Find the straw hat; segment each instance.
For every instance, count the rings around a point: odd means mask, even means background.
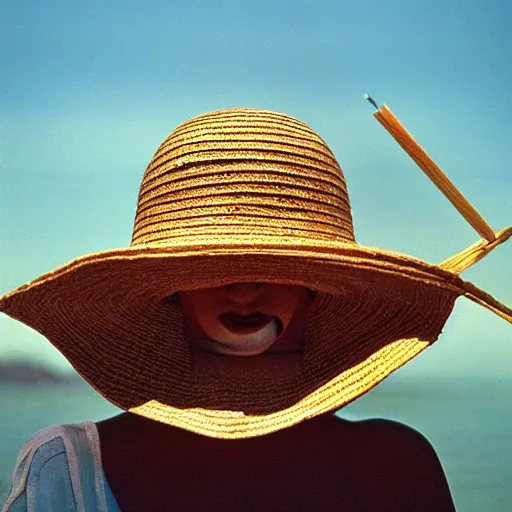
[[[409,256],[356,244],[345,180],[335,157],[320,137],[301,121],[278,113],[255,109],[230,109],[201,115],[181,125],[162,143],[147,168],[141,186],[131,246],[82,256],[0,298],[0,310],[27,324],[47,337],[98,392],[122,409],[211,437],[240,438],[269,433],[348,404],[437,340],[458,296],[464,295],[512,322],[512,311],[475,286],[459,278],[458,273],[510,236],[511,229],[498,233],[494,243],[479,243],[437,267]],[[234,357],[193,352],[186,339],[181,306],[167,298],[176,292],[251,281],[299,284],[317,292],[309,314],[302,353]]]

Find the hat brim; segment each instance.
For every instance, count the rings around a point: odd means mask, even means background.
[[[436,340],[458,296],[464,295],[512,320],[512,311],[452,272],[411,257],[350,243],[287,240],[267,236],[234,243],[232,236],[209,238],[194,237],[171,244],[135,246],[92,254],[77,259],[17,289],[0,299],[0,310],[34,328],[48,338],[94,388],[115,405],[153,419],[209,436],[232,438],[256,436],[284,428],[321,413],[341,407],[360,396]],[[310,312],[303,354],[265,355],[250,358],[231,358],[194,353],[187,342],[181,309],[165,299],[177,291],[198,289],[245,281],[278,282],[305,286],[319,292]]]

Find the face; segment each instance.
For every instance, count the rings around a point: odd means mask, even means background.
[[[179,292],[184,314],[188,337],[196,348],[224,355],[251,356],[267,352],[300,351],[307,313],[313,298],[312,292],[301,286],[264,283],[236,283],[225,286],[192,291]]]

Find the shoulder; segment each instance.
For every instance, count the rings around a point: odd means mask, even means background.
[[[394,420],[376,418],[357,421],[350,421],[340,417],[332,416],[329,423],[329,434],[341,441],[349,439],[360,442],[360,447],[364,446],[368,446],[373,449],[377,446],[384,450],[387,448],[395,450],[402,448],[410,450],[411,448],[433,450],[432,446],[425,436],[415,429],[407,425]]]
[[[343,428],[352,444],[357,447],[354,455],[360,462],[360,470],[371,481],[375,491],[382,496],[387,495],[397,511],[402,509],[397,507],[399,503],[413,510],[454,510],[446,477],[436,452],[426,437],[415,429],[396,421],[381,419],[373,419],[355,422],[341,421],[345,423]]]
[[[90,424],[85,424],[71,425],[56,425],[42,429],[31,436],[21,448],[14,471],[11,491],[3,510],[32,510],[33,504],[44,506],[49,509],[53,506],[62,507],[64,503],[71,503],[75,501],[77,478],[79,467],[93,455],[89,450],[91,438]]]
[[[381,458],[385,461],[390,455],[395,465],[399,465],[404,469],[412,465],[418,473],[429,468],[436,471],[442,471],[437,454],[429,440],[421,433],[412,427],[396,421],[381,419],[373,419],[353,423],[352,427],[357,438],[367,444],[369,450],[373,452],[377,458]]]
[[[320,420],[323,422],[318,424],[325,434],[341,441],[348,439],[363,441],[371,445],[377,443],[386,445],[391,443],[395,449],[397,444],[406,446],[414,445],[421,446],[430,445],[429,441],[419,432],[413,428],[400,422],[393,420],[377,418],[354,421],[355,420],[348,420],[336,415],[327,415]]]
[[[16,467],[23,466],[30,466],[33,471],[35,467],[43,467],[53,459],[62,455],[69,457],[75,456],[77,451],[83,451],[81,447],[94,445],[94,439],[93,424],[89,423],[81,423],[79,424],[65,424],[55,425],[41,429],[32,435],[25,443],[21,449],[17,460]]]
[[[426,437],[412,427],[396,421],[385,419],[371,419],[359,421],[349,421],[339,418],[335,418],[334,426],[338,421],[338,427],[333,427],[332,435],[337,429],[339,436],[331,436],[341,445],[349,444],[356,447],[357,453],[363,460],[372,461],[376,470],[381,467],[389,469],[390,463],[403,471],[413,465],[415,472],[422,472],[427,468],[442,472],[438,457],[433,447]]]
[[[391,448],[395,451],[400,448],[408,450],[413,449],[433,451],[432,446],[426,437],[417,430],[407,425],[394,420],[384,419],[368,419],[366,420],[349,422],[349,429],[355,437],[363,437],[371,444],[378,444],[382,449]]]
[[[56,460],[60,460],[63,455],[65,459],[69,451],[69,440],[71,431],[76,429],[77,426],[71,425],[55,425],[40,430],[31,436],[24,444],[19,453],[15,468],[15,475],[19,476],[25,483],[29,473],[31,473],[32,477],[37,477],[46,466]]]

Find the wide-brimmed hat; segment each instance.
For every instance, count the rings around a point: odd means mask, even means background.
[[[380,249],[363,246],[355,242],[349,200],[342,171],[326,143],[307,125],[283,114],[256,109],[229,109],[201,115],[179,126],[160,146],[143,175],[131,246],[82,256],[0,298],[0,310],[27,324],[47,337],[97,391],[121,409],[212,437],[237,438],[255,436],[278,430],[350,403],[437,340],[458,296],[464,295],[512,322],[512,311],[457,274],[511,235],[511,228],[496,234],[495,241],[478,243],[440,265]],[[317,292],[309,313],[302,351],[295,353],[267,353],[252,357],[231,357],[195,351],[187,341],[181,304],[168,298],[178,291],[200,289],[233,283],[255,281],[301,285]]]

